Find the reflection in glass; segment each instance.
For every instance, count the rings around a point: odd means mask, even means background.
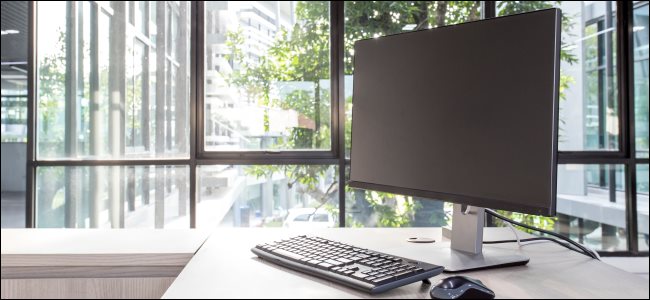
[[[637,211],[639,242],[638,240],[639,251],[649,251],[649,168],[648,163],[644,165],[637,165],[637,174],[636,178],[637,182],[636,188],[637,192]]]
[[[198,170],[197,209],[197,228],[228,227],[279,227],[302,228],[322,228],[338,226],[338,178],[337,167],[325,165],[215,165],[213,166],[200,166]]]
[[[205,79],[204,83],[205,101],[205,149],[209,151],[233,151],[271,149],[278,150],[311,150],[330,149],[331,141],[330,65],[329,2],[321,1],[249,1],[243,2],[227,1],[214,1],[205,3]]]
[[[553,218],[553,223],[549,223],[558,232],[597,250],[608,251],[626,251],[627,247],[625,210],[626,211],[624,165],[559,165],[558,170],[557,218]]]
[[[96,167],[38,167],[36,177],[36,227],[43,228],[189,228],[189,168],[185,166],[100,166]]]
[[[37,18],[38,45],[37,70],[37,159],[100,159],[189,157],[189,64],[190,16],[189,1],[166,1],[130,3],[120,2],[97,2],[39,2]]]
[[[649,158],[648,148],[649,144],[649,82],[649,27],[649,7],[648,2],[643,3],[639,1],[633,11],[633,39],[634,77],[634,98],[635,128],[636,156],[640,158]]]

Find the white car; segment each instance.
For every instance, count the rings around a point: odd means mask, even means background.
[[[317,209],[315,208],[295,208],[288,210],[288,214],[283,223],[283,227],[294,228],[326,228],[335,227],[335,223],[334,218],[329,212],[322,208]]]

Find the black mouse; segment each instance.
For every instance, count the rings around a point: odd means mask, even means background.
[[[495,293],[484,285],[480,280],[474,279],[464,276],[452,276],[444,279],[431,289],[430,294],[431,298],[436,299],[492,299],[495,297]]]

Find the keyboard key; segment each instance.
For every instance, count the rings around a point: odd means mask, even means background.
[[[307,263],[310,265],[315,266],[321,263],[322,263],[322,261],[314,259],[315,260],[311,260]]]
[[[319,263],[317,266],[320,268],[324,269],[328,269],[332,267],[333,267],[333,265],[328,263],[322,262],[324,263]]]
[[[377,278],[371,281],[375,284],[381,284],[392,279],[394,277],[392,276],[383,276],[385,277]]]
[[[350,276],[358,279],[362,279],[367,277],[370,276],[361,272],[357,272],[353,274]]]
[[[335,260],[337,260],[343,263],[347,263],[345,264],[353,262],[352,260],[344,258],[338,258]]]
[[[325,262],[331,264],[335,266],[339,266],[344,264],[343,262],[336,260],[332,259],[329,259],[325,260]]]
[[[402,271],[404,272],[395,273],[394,276],[396,277],[400,277],[414,273],[413,271]]]
[[[294,260],[299,260],[304,257],[304,256],[290,252],[285,250],[280,249],[276,249],[271,252],[279,256],[287,258]]]

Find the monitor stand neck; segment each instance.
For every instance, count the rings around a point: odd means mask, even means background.
[[[485,215],[484,208],[454,204],[452,223],[451,240],[449,247],[436,247],[434,251],[434,257],[431,257],[431,262],[445,267],[445,272],[455,272],[520,265],[524,265],[529,261],[528,257],[520,255],[516,249],[495,245],[488,245],[483,248],[483,231]]]
[[[482,254],[483,230],[485,219],[484,208],[469,206],[454,203],[452,219],[452,226],[451,249],[471,254]]]

